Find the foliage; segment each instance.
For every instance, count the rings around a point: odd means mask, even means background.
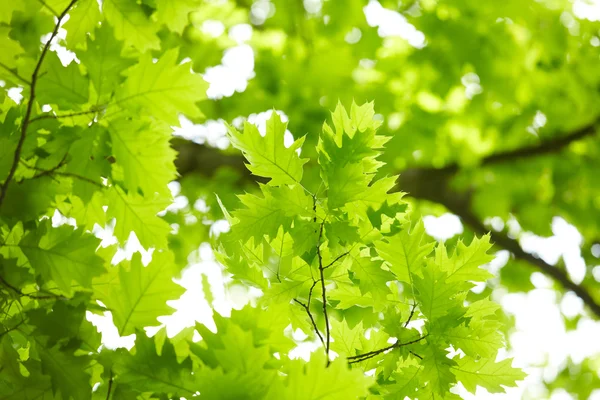
[[[227,214],[232,230],[222,239],[221,262],[239,279],[264,291],[257,306],[267,309],[283,303],[292,326],[318,338],[325,351],[324,363],[329,369],[332,350],[339,356],[333,363],[340,366],[340,358],[359,371],[375,370],[375,384],[371,388],[372,398],[452,398],[449,389],[460,380],[473,393],[478,384],[492,391],[504,390],[500,385],[512,385],[525,375],[510,366],[510,359],[495,363],[498,351],[504,344],[496,308],[485,298],[474,301],[467,295],[476,282],[483,282],[492,275],[481,267],[491,260],[489,236],[474,238],[469,245],[459,242],[450,254],[443,243],[436,244],[425,237],[422,221],[412,221],[401,193],[387,194],[394,187],[395,177],[377,177],[379,151],[388,139],[375,133],[380,123],[374,120],[373,104],[353,105],[349,114],[340,104],[332,114],[333,126],[325,124],[317,146],[322,183],[315,187],[304,187],[297,169],[301,157],[282,144],[285,126],[275,112],[267,122],[265,137],[261,137],[255,127],[247,124],[242,134],[231,128],[232,143],[241,150],[252,149],[249,170],[256,171],[260,166],[261,176],[273,179],[261,186],[262,196],[244,195],[241,200],[244,207]],[[343,377],[328,381],[329,398],[343,399],[365,395],[368,384],[356,374],[352,385],[343,384]],[[277,398],[319,398],[317,388],[304,384]],[[451,357],[448,348],[461,349],[464,357]],[[412,327],[410,321],[419,321],[423,328]],[[348,297],[362,298],[358,304]],[[336,374],[347,375],[344,368]]]
[[[598,141],[595,137],[600,100],[599,22],[575,18],[567,0],[487,2],[473,0],[397,2],[140,0],[19,0],[0,3],[0,359],[0,398],[99,399],[201,398],[229,399],[455,398],[453,385],[499,393],[525,376],[498,353],[512,324],[489,298],[491,285],[514,291],[530,290],[531,265],[554,279],[558,291],[572,291],[582,299],[591,315],[600,316],[599,285],[593,274],[592,246],[598,241]],[[195,256],[201,242],[211,242],[231,284],[257,288],[263,293],[255,303],[224,317],[215,314],[216,333],[199,323],[168,339],[164,328],[151,337],[143,331],[173,310],[166,302],[178,299],[185,290],[173,281]],[[554,215],[575,224],[583,236],[582,254],[588,265],[582,280],[524,251],[516,238],[524,230],[547,236]],[[239,49],[252,53],[254,69],[247,82],[207,99],[211,69]],[[591,357],[578,365],[571,361],[549,386],[588,397],[596,384],[597,360]],[[222,127],[235,150],[217,151],[206,138],[172,139],[173,126],[185,123],[181,118]],[[461,238],[436,243],[425,233],[422,214],[457,213],[468,229]],[[134,349],[108,349],[86,315],[110,311],[120,336],[135,334]],[[315,350],[308,361],[290,358],[295,344],[289,326],[324,348]],[[484,265],[493,259],[492,242],[515,255],[496,278]],[[119,255],[137,241],[152,254],[150,262],[137,254],[122,261]],[[518,222],[523,230],[492,229],[486,221],[493,217]],[[246,118],[272,108],[286,112],[272,111],[263,132]],[[209,226],[224,215],[232,230],[216,238]],[[406,29],[398,35],[385,32],[384,18]],[[101,230],[114,234],[115,244],[100,241]],[[232,32],[247,29],[250,24],[251,36],[241,39]],[[351,99],[376,100],[377,115],[371,102],[357,106]],[[216,21],[227,34],[211,32]],[[488,287],[478,294],[471,290],[475,284]],[[173,180],[180,182],[180,193],[173,192]]]

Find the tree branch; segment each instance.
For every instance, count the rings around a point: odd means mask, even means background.
[[[579,140],[583,139],[588,136],[595,134],[600,123],[600,119],[596,119],[595,121],[572,132],[555,138],[544,141],[537,145],[521,147],[516,149],[499,152],[485,157],[480,161],[479,165],[484,166],[507,163],[531,157],[535,157],[559,152],[572,143]],[[460,166],[456,163],[453,163],[439,169],[428,167],[419,169],[430,171],[436,171],[437,173],[454,174],[460,170]]]
[[[400,176],[398,186],[415,198],[431,201],[443,205],[451,212],[456,215],[476,233],[483,234],[490,232],[471,210],[469,193],[459,193],[450,188],[449,182],[454,174],[446,170],[420,170],[414,169],[408,171]],[[600,305],[586,288],[573,282],[565,271],[542,260],[524,251],[518,242],[501,233],[490,231],[492,241],[496,244],[511,252],[517,258],[525,261],[556,281],[567,290],[573,291],[586,304],[596,317],[600,318]]]
[[[14,177],[20,158],[27,133],[27,129],[31,119],[31,115],[35,101],[35,90],[40,69],[52,41],[57,35],[61,22],[71,8],[78,0],[72,0],[58,17],[55,27],[50,37],[44,46],[41,54],[32,74],[30,89],[30,95],[26,110],[21,127],[21,134],[15,150],[13,161],[8,174],[1,188],[0,197],[0,207],[1,207],[5,198],[8,187]]]
[[[461,167],[455,163],[442,168],[412,168],[402,171],[396,188],[407,192],[413,197],[430,201],[443,205],[459,217],[476,232],[485,233],[489,231],[471,211],[469,194],[459,193],[449,188],[449,182]],[[174,146],[179,152],[179,157],[176,163],[180,174],[184,175],[194,172],[209,177],[220,167],[232,168],[239,172],[243,180],[248,181],[260,180],[250,174],[244,164],[243,158],[238,155],[223,153],[208,147],[194,144],[177,139]],[[479,165],[494,165],[513,162],[530,157],[534,157],[559,152],[572,143],[590,136],[596,132],[600,119],[572,132],[536,145],[497,153],[484,158]],[[586,288],[571,281],[565,272],[524,251],[516,240],[511,239],[500,233],[492,232],[492,240],[498,245],[512,252],[516,258],[524,260],[558,282],[567,290],[571,290],[580,297],[596,317],[600,318],[600,304],[594,299]]]
[[[481,222],[481,221],[468,210],[446,207],[453,213],[457,215],[476,232],[483,234],[490,232],[491,240],[496,244],[511,252],[517,258],[527,262],[555,280],[565,289],[572,291],[579,297],[598,318],[600,318],[600,305],[586,288],[573,282],[569,277],[566,271],[555,266],[548,264],[543,260],[523,250],[517,240],[511,238],[501,233],[488,230]]]

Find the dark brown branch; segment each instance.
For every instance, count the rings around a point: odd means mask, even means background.
[[[439,203],[458,216],[476,232],[483,233],[488,231],[483,224],[470,210],[469,195],[454,191],[449,188],[449,182],[460,169],[457,163],[441,168],[413,168],[402,171],[399,181],[398,188],[409,193],[413,197]],[[177,167],[180,174],[184,175],[194,172],[210,176],[220,167],[227,167],[237,170],[245,181],[253,181],[258,180],[247,171],[242,156],[223,153],[211,148],[179,140],[174,144],[179,153]],[[498,245],[512,252],[516,257],[529,263],[557,281],[567,290],[571,290],[578,295],[596,316],[600,319],[600,304],[594,299],[586,288],[572,282],[564,271],[543,261],[523,251],[518,242],[499,233],[492,232],[492,240]],[[543,142],[538,145],[502,152],[486,157],[481,161],[481,165],[493,165],[521,160],[521,159],[559,152],[572,143],[590,136],[596,132],[599,121],[595,122],[561,137]]]
[[[15,150],[12,164],[8,174],[1,188],[0,197],[0,208],[2,205],[9,185],[14,177],[20,158],[27,133],[27,129],[29,125],[33,108],[35,101],[35,92],[38,76],[43,62],[52,41],[56,36],[60,27],[61,22],[71,8],[78,0],[71,0],[71,1],[61,14],[59,15],[54,29],[50,37],[44,46],[42,52],[33,72],[32,75],[30,87],[30,95],[25,114],[21,127],[21,134]]]
[[[492,241],[496,244],[511,252],[517,258],[527,262],[555,280],[565,289],[572,291],[586,304],[596,317],[600,318],[600,303],[597,302],[586,288],[573,282],[569,277],[566,271],[555,266],[548,264],[543,260],[523,250],[517,240],[510,238],[502,233],[491,231],[490,233]],[[468,210],[447,207],[450,211],[457,215],[476,232],[483,234],[489,231],[481,222],[481,221]]]
[[[588,125],[582,127],[572,132],[540,143],[532,146],[528,146],[496,153],[483,158],[478,165],[490,165],[508,163],[518,160],[559,152],[573,142],[583,139],[588,136],[595,134],[600,123],[600,118]],[[431,168],[422,168],[423,170],[434,171],[446,174],[456,174],[460,169],[460,165],[453,163],[439,169]]]
[[[443,205],[451,212],[457,216],[476,233],[485,234],[489,232],[478,217],[471,210],[469,193],[459,193],[450,188],[449,183],[452,176],[446,171],[436,172],[421,170],[412,170],[400,176],[399,187],[406,191],[413,197],[438,203]],[[518,242],[501,233],[491,231],[491,238],[494,243],[511,252],[517,258],[527,262],[562,285],[565,289],[573,291],[589,308],[600,319],[600,304],[595,300],[587,289],[575,283],[570,279],[565,271],[542,260],[524,251]]]
[[[583,127],[569,134],[549,140],[545,141],[538,145],[525,147],[509,151],[497,153],[484,158],[483,165],[487,165],[510,162],[517,159],[533,157],[562,151],[565,147],[574,142],[594,134],[597,130],[597,126],[600,122],[600,120],[596,120],[591,124]]]
[[[347,358],[348,364],[352,364],[356,363],[361,362],[374,357],[387,351],[413,344],[414,344],[426,338],[428,334],[411,341],[402,343],[398,341],[391,345],[381,349],[376,350],[366,353],[350,357]]]

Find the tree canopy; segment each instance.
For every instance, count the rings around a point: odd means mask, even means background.
[[[339,399],[453,399],[485,391],[501,394],[527,377],[505,353],[515,320],[499,304],[503,294],[535,291],[533,272],[549,277],[548,289],[559,298],[573,294],[585,307],[575,316],[562,313],[567,330],[600,319],[600,140],[600,12],[582,0],[475,1],[195,0],[16,0],[0,5],[0,399]],[[169,337],[158,319],[173,312],[171,304],[186,292],[176,280],[195,258],[202,243],[210,243],[227,283],[259,294],[229,316],[213,314],[216,331],[199,322]],[[533,399],[559,389],[587,399],[598,385],[600,355],[591,351],[579,360],[568,360],[544,382],[548,392],[526,394]],[[564,257],[554,262],[525,246],[527,236],[551,237],[557,218],[574,226],[581,237],[579,270]],[[109,348],[89,317],[109,312],[120,336],[135,335],[134,348]],[[465,231],[445,240],[435,239],[423,221],[447,213],[458,215]],[[301,342],[314,349],[302,359],[293,354]],[[500,268],[492,266],[499,251],[511,254]],[[211,286],[203,281],[204,297],[211,303]]]

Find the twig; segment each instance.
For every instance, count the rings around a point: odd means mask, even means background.
[[[349,251],[348,251],[341,254],[337,257],[331,262],[327,265],[328,266],[323,267],[323,271],[324,270],[332,266],[339,260],[350,253]]]
[[[400,177],[398,188],[407,192],[413,197],[430,201],[443,205],[451,212],[457,216],[476,233],[483,234],[490,232],[472,211],[469,193],[460,193],[453,189],[450,184],[451,180],[459,170],[459,165],[453,164],[441,169],[429,168],[417,168],[405,170]],[[524,251],[517,240],[510,238],[504,234],[492,231],[490,235],[493,242],[509,251],[517,258],[525,261],[559,283],[564,289],[572,291],[582,300],[596,317],[600,319],[600,303],[591,294],[587,288],[572,281],[564,270],[549,264],[537,257]],[[481,165],[489,165],[518,160],[525,157],[532,157],[559,151],[574,141],[582,139],[595,133],[598,121],[561,138],[545,142],[540,145],[496,154],[483,159]]]
[[[106,400],[109,400],[111,394],[113,382],[113,373],[111,368],[109,375],[109,378],[107,392]]]
[[[72,0],[69,4],[58,17],[56,25],[50,37],[43,48],[41,55],[32,74],[30,89],[30,95],[25,114],[21,127],[21,134],[15,150],[13,161],[8,174],[1,189],[0,196],[0,207],[1,207],[5,198],[8,187],[14,177],[20,158],[27,133],[27,129],[30,122],[31,115],[35,101],[35,91],[39,72],[44,59],[49,49],[51,42],[57,35],[61,22],[71,8],[78,0]]]
[[[41,172],[33,176],[31,179],[34,179],[39,178],[43,176],[49,175],[54,173],[65,164],[68,155],[68,151],[63,157],[59,163],[55,166],[48,170],[44,170],[39,168],[33,167],[32,168]]]
[[[0,277],[0,282],[8,288],[12,290],[20,296],[23,296],[38,300],[49,299],[59,299],[63,297],[61,296],[52,294],[48,295],[44,295],[40,296],[32,294],[24,293],[19,289],[8,282],[1,276]]]
[[[20,326],[25,323],[25,320],[23,319],[16,325],[10,328],[5,331],[0,333],[0,337],[4,336],[5,335],[14,330],[18,329],[19,327]]]
[[[66,114],[57,115],[53,114],[47,114],[41,115],[35,118],[31,119],[30,123],[41,120],[46,119],[59,119],[78,116],[90,114],[95,114],[99,112],[101,110],[97,107],[95,106],[91,108],[93,109],[83,111],[70,113]]]
[[[317,252],[319,265],[320,279],[322,290],[323,312],[325,321],[326,337],[326,345],[325,349],[327,361],[326,366],[329,366],[330,362],[329,354],[330,348],[330,334],[329,321],[327,311],[327,307],[326,288],[324,276],[324,270],[322,262],[322,256],[320,250],[321,240],[323,232],[324,222],[326,221],[323,221],[320,226],[318,242],[317,247]]]
[[[318,281],[314,281],[313,284],[310,289],[307,304],[305,304],[300,301],[296,299],[293,299],[295,302],[304,308],[310,319],[314,329],[321,342],[322,343],[324,348],[326,349],[326,345],[324,340],[319,330],[315,320],[310,310],[310,307],[312,292]]]
[[[422,360],[423,358],[423,357],[412,351],[409,351],[409,353],[418,358]]]
[[[41,173],[33,176],[31,179],[38,178],[45,175],[56,175],[70,177],[84,181],[99,187],[100,188],[106,188],[102,184],[91,179],[74,173],[59,171],[55,170],[61,166],[59,165],[49,170],[45,170],[41,168],[28,165],[24,163],[25,167],[39,171],[41,171]]]
[[[356,363],[361,362],[374,357],[389,350],[402,347],[416,343],[426,338],[428,334],[408,342],[401,343],[397,341],[397,342],[391,345],[381,349],[376,350],[366,353],[355,356],[349,357],[347,358],[348,364],[352,364]]]
[[[416,307],[417,303],[415,302],[412,306],[410,314],[408,318],[404,324],[403,326],[405,329],[411,320],[414,314]]]

